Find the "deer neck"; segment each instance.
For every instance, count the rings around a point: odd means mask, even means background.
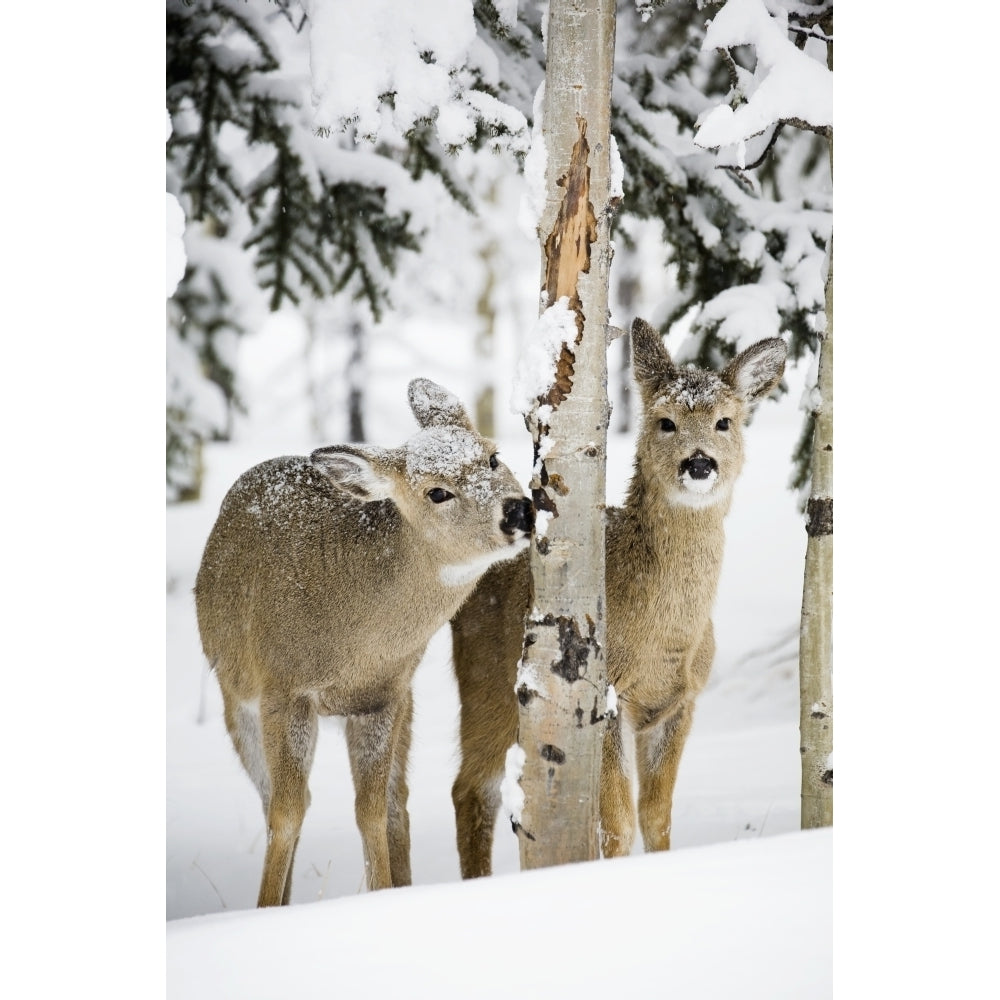
[[[650,550],[658,555],[659,561],[666,564],[679,563],[690,565],[694,564],[718,570],[724,543],[724,520],[730,505],[728,498],[709,506],[689,506],[669,499],[659,478],[645,475],[640,466],[634,475],[624,504],[623,513],[645,540]]]

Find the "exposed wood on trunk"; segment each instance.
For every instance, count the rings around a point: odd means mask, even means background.
[[[577,336],[561,350],[551,388],[528,419],[536,450],[532,493],[537,510],[547,513],[530,554],[534,599],[527,626],[519,681],[519,741],[525,757],[520,780],[525,799],[519,827],[522,869],[597,858],[600,765],[606,706],[604,560],[604,519],[606,443],[608,422],[606,343],[610,250],[610,94],[614,47],[615,4],[610,0],[582,4],[551,0],[547,36],[547,67],[541,131],[546,145],[546,205],[538,227],[542,253],[541,284],[543,310],[565,296],[575,314]]]

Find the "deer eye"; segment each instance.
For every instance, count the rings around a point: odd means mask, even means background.
[[[667,418],[660,419],[660,429],[665,432],[672,432],[676,431],[676,425],[671,419]]]
[[[489,461],[490,468],[493,470],[497,469],[499,464],[498,458],[496,452],[490,456]]]
[[[730,429],[730,418],[722,418],[715,424],[715,429],[719,431],[726,431]]]
[[[455,497],[453,496],[455,495],[441,488],[432,488],[427,494],[428,498],[435,504],[440,504]]]

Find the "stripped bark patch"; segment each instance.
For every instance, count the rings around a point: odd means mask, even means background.
[[[590,272],[591,246],[597,239],[597,221],[590,198],[590,168],[588,162],[590,148],[586,138],[587,122],[579,114],[576,118],[579,136],[573,147],[567,172],[557,182],[564,192],[553,228],[545,242],[545,289],[547,303],[554,303],[564,296],[568,297],[570,307],[576,314],[577,335],[575,343],[579,343],[583,335],[584,319],[578,288],[579,274]],[[568,344],[564,344],[557,362],[554,382],[547,395],[539,398],[539,402],[557,407],[571,392],[575,357]]]

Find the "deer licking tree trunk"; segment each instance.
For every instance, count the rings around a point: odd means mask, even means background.
[[[202,646],[222,690],[226,725],[238,755],[261,796],[268,842],[257,904],[264,907],[290,902],[294,856],[310,796],[308,785],[320,715],[344,716],[355,794],[355,815],[362,839],[368,889],[410,884],[407,760],[412,716],[411,679],[431,636],[456,612],[486,568],[527,548],[534,511],[511,472],[497,459],[495,444],[477,433],[457,397],[427,379],[414,379],[409,388],[410,406],[422,430],[396,449],[342,445],[270,460],[245,472],[227,493],[205,547],[194,591]]]

